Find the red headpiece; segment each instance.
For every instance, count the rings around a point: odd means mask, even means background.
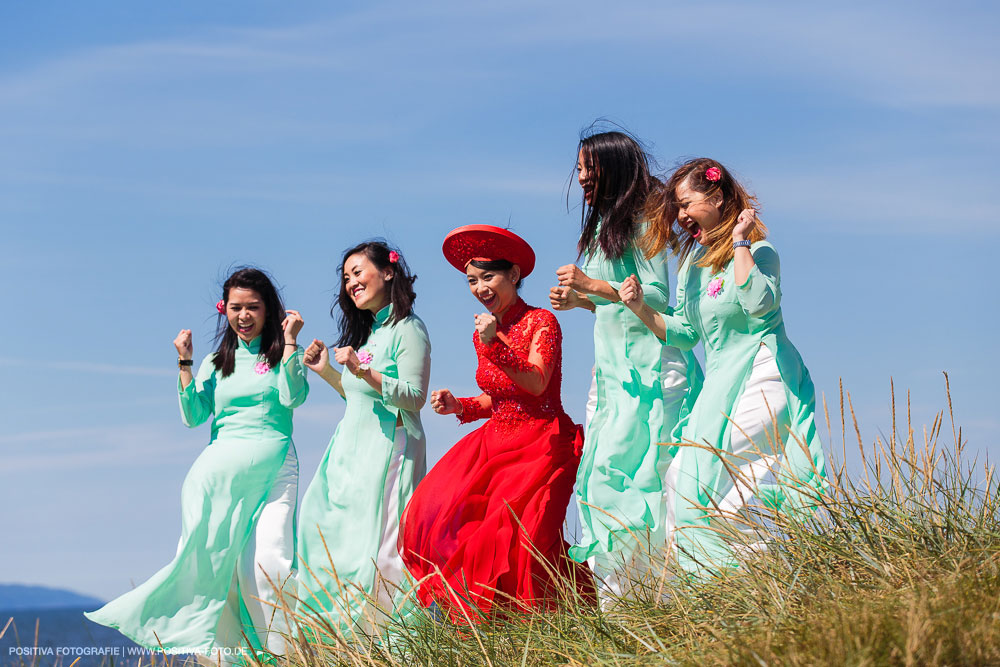
[[[511,231],[490,225],[465,225],[450,232],[445,238],[442,249],[445,256],[449,263],[464,273],[470,261],[475,260],[487,261],[506,260],[520,267],[520,277],[526,277],[531,273],[535,264],[535,255],[529,244]]]

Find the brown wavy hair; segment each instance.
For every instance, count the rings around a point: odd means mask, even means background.
[[[715,271],[720,271],[735,257],[732,245],[732,231],[741,212],[748,208],[758,210],[757,198],[743,187],[721,163],[709,158],[695,158],[682,163],[666,181],[663,187],[655,189],[646,201],[645,214],[650,223],[641,245],[649,258],[668,247],[683,261],[698,243],[690,232],[676,221],[679,209],[676,193],[677,188],[686,181],[691,190],[704,194],[706,198],[721,197],[720,224],[707,234],[706,254],[696,264],[702,267],[710,267]],[[756,224],[747,238],[752,242],[765,240],[768,230],[760,218],[756,216]],[[713,167],[719,170],[721,177],[715,181],[710,181],[706,176],[706,171]]]

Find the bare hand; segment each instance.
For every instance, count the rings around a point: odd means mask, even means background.
[[[436,390],[431,392],[431,407],[436,413],[444,415],[451,414],[459,414],[462,410],[462,405],[447,388],[440,390]]]
[[[558,311],[567,311],[579,307],[581,298],[575,290],[569,287],[552,287],[550,291],[549,297],[552,308]]]
[[[304,322],[298,311],[294,310],[286,310],[287,315],[282,322],[281,326],[284,333],[284,343],[295,344],[298,332],[302,329]]]
[[[637,314],[642,310],[644,303],[644,299],[641,285],[636,275],[634,273],[624,281],[618,292],[620,298],[624,305]]]
[[[569,287],[579,292],[588,293],[591,280],[578,266],[570,264],[560,267],[556,272],[559,286],[564,287]]]
[[[357,374],[360,366],[360,361],[353,347],[347,346],[340,348],[335,348],[335,361],[346,368],[351,374]]]
[[[192,332],[191,330],[181,330],[175,339],[174,344],[177,351],[179,359],[188,360],[192,359],[193,355]]]
[[[479,334],[480,342],[487,345],[490,344],[496,335],[496,330],[497,320],[494,315],[487,313],[475,315],[475,327]]]
[[[755,227],[756,221],[756,213],[754,209],[747,208],[743,210],[738,217],[737,222],[733,229],[732,236],[733,241],[742,241],[746,239]]]
[[[329,365],[329,351],[326,345],[318,339],[314,339],[312,343],[305,349],[303,361],[306,367],[321,375]]]

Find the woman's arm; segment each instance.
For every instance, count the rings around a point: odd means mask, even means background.
[[[456,398],[449,389],[434,390],[431,395],[431,407],[436,413],[444,415],[455,414],[458,418],[460,423],[467,423],[490,417],[492,412],[492,401],[490,395],[483,393],[476,397]]]
[[[565,265],[556,270],[559,287],[567,287],[583,295],[592,295],[610,302],[616,302],[620,300],[617,290],[608,282],[590,277],[576,265]]]
[[[178,384],[178,394],[182,421],[188,428],[194,428],[211,418],[214,412],[215,370],[211,354],[202,361],[196,377],[191,375],[190,367],[184,367],[181,372]],[[184,381],[185,373],[189,378],[186,385]]]
[[[582,308],[592,312],[596,312],[596,305],[586,296],[569,287],[557,287],[550,288],[550,303],[553,309],[557,311],[566,311],[575,308]]]
[[[684,287],[687,277],[686,263],[679,276],[676,294],[677,304],[672,314],[657,312],[644,302],[642,285],[634,274],[623,282],[620,294],[623,302],[654,334],[668,345],[684,350],[692,349],[699,340],[699,336],[687,318],[684,311]]]
[[[277,383],[280,404],[286,407],[295,408],[303,404],[308,395],[308,385],[305,368],[302,364],[302,355],[296,341],[297,336],[303,325],[303,321],[297,310],[287,310],[287,315],[282,324],[284,339],[283,355]]]
[[[349,346],[341,348],[335,348],[335,361],[343,366],[346,371],[365,381],[371,387],[381,395],[383,392],[383,374],[371,368],[361,369],[361,361],[353,347]]]
[[[734,268],[736,285],[742,285],[747,282],[749,274],[755,263],[749,246],[734,247]],[[744,243],[755,225],[756,219],[756,212],[752,209],[744,209],[740,214],[732,232],[732,239],[734,243]]]
[[[311,370],[315,372],[331,386],[343,397],[346,398],[341,377],[341,373],[332,368],[329,359],[329,351],[324,342],[314,338],[314,340],[305,351],[303,357],[303,363]]]
[[[495,333],[496,318],[491,315],[477,315],[477,327],[483,347],[483,354],[507,374],[518,387],[535,396],[540,396],[546,389],[553,373],[558,352],[561,347],[561,331],[554,315],[545,311],[537,311],[531,315],[536,321],[527,358],[511,348]]]
[[[397,350],[396,365],[398,377],[392,377],[380,372],[380,391],[386,404],[405,411],[418,412],[424,405],[427,398],[431,360],[430,356],[431,348],[427,331],[419,319],[408,318],[395,325],[399,330],[400,337]]]
[[[754,245],[752,249],[741,247],[736,250],[741,254],[750,255],[752,263],[743,281],[737,280],[736,296],[741,306],[748,316],[756,318],[763,318],[779,308],[781,299],[780,282],[780,263],[777,253],[769,243],[761,242]]]

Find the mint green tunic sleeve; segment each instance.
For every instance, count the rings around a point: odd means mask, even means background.
[[[304,351],[300,346],[295,353],[286,360],[282,361],[277,380],[277,385],[280,405],[290,408],[295,408],[303,404],[307,397],[309,389],[306,377],[306,370],[303,363]]]
[[[761,319],[765,318],[780,306],[780,264],[777,252],[771,245],[757,245],[751,250],[755,265],[751,269],[745,282],[737,287],[736,295],[741,306],[749,317]]]
[[[381,386],[383,401],[388,405],[408,412],[418,412],[425,405],[429,385],[430,363],[430,342],[425,326],[419,319],[413,318],[400,326],[398,354],[396,358],[396,371],[399,376],[393,376],[383,373]]]
[[[653,309],[660,313],[673,312],[669,305],[670,300],[668,266],[666,253],[660,253],[648,259],[644,253],[637,248],[634,252],[634,258],[636,275],[642,287],[645,302]],[[616,290],[620,290],[623,280],[608,280],[609,285]]]
[[[215,369],[212,362],[214,354],[204,358],[193,381],[185,388],[181,386],[180,378],[178,378],[178,393],[182,422],[189,428],[197,427],[213,416],[216,378],[214,373]]]
[[[672,312],[666,312],[660,311],[665,327],[665,335],[664,344],[686,351],[692,349],[700,339],[698,332],[689,320],[686,311],[686,303],[685,284],[687,283],[690,266],[689,260],[685,260],[679,272],[676,290],[676,304]],[[656,310],[655,306],[649,304]]]

